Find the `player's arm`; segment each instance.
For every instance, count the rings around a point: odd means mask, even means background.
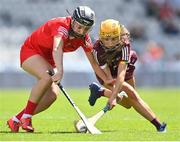
[[[116,106],[116,100],[115,100],[118,94],[122,87],[124,81],[127,68],[128,63],[129,61],[130,47],[128,46],[124,46],[121,51],[122,53],[122,57],[119,61],[117,76],[116,81],[113,87],[111,96],[108,101],[108,103],[110,106],[111,109],[115,104]]]
[[[122,87],[122,85],[124,81],[126,71],[127,67],[127,63],[123,62],[120,62],[120,63],[118,67],[118,71],[116,81],[114,85],[112,90],[112,94],[108,101],[108,105],[109,104],[111,109],[116,105],[116,101],[115,99],[117,98],[118,94],[120,91]]]
[[[111,86],[113,86],[115,82],[116,79],[115,79],[112,77],[110,69],[107,65],[106,63],[104,66],[100,66],[101,70],[102,69],[106,76],[108,80],[112,80],[111,81],[110,83],[103,82],[105,83],[103,85],[107,87],[110,85]]]
[[[127,67],[127,63],[126,63],[123,61],[122,60],[119,64],[118,68],[118,72],[116,80],[114,87],[112,91],[112,95],[114,99],[115,97],[116,99],[117,95],[121,89],[122,87],[122,85],[124,81]]]
[[[61,81],[63,74],[63,45],[64,43],[62,37],[58,35],[55,35],[54,38],[53,45],[53,49],[52,53],[55,64],[57,69],[57,73],[53,76],[53,81]]]
[[[95,72],[104,82],[104,83],[109,84],[113,82],[113,80],[109,79],[106,75],[105,73],[100,67],[97,63],[96,60],[95,60],[93,55],[92,52],[86,52],[86,55],[92,67]]]
[[[111,74],[110,68],[107,66],[104,68],[103,69],[103,70],[105,73],[108,79],[113,79],[112,75]]]
[[[103,86],[105,86],[107,88],[111,88],[114,84],[116,80],[116,79],[113,78],[111,74],[110,68],[107,66],[104,68],[103,69],[103,70],[109,80],[112,80],[112,82],[108,84],[104,83]],[[101,67],[101,69],[102,69],[102,68]]]

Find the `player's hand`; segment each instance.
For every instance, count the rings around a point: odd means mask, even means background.
[[[109,105],[111,111],[112,108],[113,110],[114,105],[115,107],[117,103],[116,102],[116,98],[112,97],[111,96],[108,100],[107,104]]]
[[[114,85],[114,84],[116,81],[116,79],[108,79],[104,81],[105,84],[110,85]]]
[[[53,83],[54,82],[57,84],[61,81],[63,74],[64,73],[58,72],[56,73],[52,76]]]

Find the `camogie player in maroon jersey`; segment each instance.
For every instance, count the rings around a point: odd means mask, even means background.
[[[166,128],[166,123],[161,123],[157,117],[147,104],[146,104],[138,94],[135,89],[135,82],[134,73],[135,67],[134,65],[137,59],[136,52],[131,50],[130,40],[130,35],[127,29],[117,21],[112,19],[109,19],[102,22],[100,26],[99,38],[94,45],[93,52],[95,58],[100,67],[104,72],[109,79],[115,79],[114,83],[110,85],[104,82],[96,75],[98,80],[100,84],[104,86],[104,88],[95,83],[93,83],[89,86],[90,90],[89,102],[92,107],[95,104],[96,100],[102,96],[109,98],[108,103],[111,110],[117,103],[128,109],[132,107],[140,114],[145,118],[151,122],[156,128],[158,132],[165,132]],[[127,98],[118,94],[123,91],[127,94]]]
[[[63,74],[63,56],[64,52],[72,52],[76,50],[80,47],[82,47],[87,57],[93,68],[102,79],[107,83],[113,81],[106,79],[105,75],[94,60],[94,58],[91,51],[93,46],[90,38],[88,33],[94,24],[95,20],[95,15],[93,10],[86,6],[78,6],[74,11],[72,16],[63,17],[59,17],[49,20],[41,26],[35,30],[32,34],[28,36],[21,48],[20,55],[21,67],[28,73],[37,79],[36,83],[33,87],[26,105],[19,113],[15,115],[7,121],[9,127],[12,132],[18,132],[20,126],[27,132],[33,132],[34,130],[32,123],[32,116],[38,113],[47,109],[56,99],[58,92],[58,87],[52,82],[60,82],[62,78]],[[48,75],[47,70],[53,70],[53,68],[57,68],[57,72],[52,77]]]

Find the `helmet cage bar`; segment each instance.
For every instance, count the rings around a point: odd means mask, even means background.
[[[82,35],[77,33],[73,31],[73,30],[72,28],[69,32],[69,35],[74,37],[77,38],[82,38],[82,40],[85,36],[86,35]]]
[[[70,36],[73,36],[77,38],[84,38],[87,32],[88,33],[91,29],[92,27],[91,26],[87,26],[83,25],[85,27],[83,34],[80,34],[76,32],[73,30],[74,24],[76,22],[81,25],[82,25],[82,24],[77,21],[73,19],[72,21],[71,28],[70,32],[69,33]]]
[[[106,52],[113,52],[118,49],[122,48],[121,44],[119,43],[112,47],[108,47],[104,46],[105,45],[101,42],[102,47],[105,51]]]
[[[119,36],[121,35],[113,36],[110,34],[103,34],[105,35],[98,37],[102,40],[107,38],[110,39],[121,37]]]

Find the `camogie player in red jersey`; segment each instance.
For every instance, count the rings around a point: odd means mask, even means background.
[[[20,55],[21,67],[27,72],[36,78],[37,78],[37,82],[33,87],[31,91],[30,96],[24,109],[22,109],[19,113],[8,120],[7,123],[12,132],[18,132],[21,125],[22,129],[28,132],[33,132],[34,130],[32,123],[32,116],[40,112],[45,110],[56,100],[56,96],[58,93],[58,89],[54,82],[60,82],[62,78],[63,74],[63,52],[71,52],[76,50],[81,46],[83,49],[93,68],[100,77],[107,83],[113,81],[111,80],[105,79],[106,77],[104,73],[95,62],[92,52],[92,45],[91,40],[88,33],[94,24],[95,20],[95,15],[93,10],[86,6],[78,6],[74,11],[72,16],[55,18],[48,21],[33,32],[25,41],[21,48]],[[53,68],[58,69],[54,76],[50,77],[46,71],[49,70],[53,70]]]
[[[100,27],[99,36],[99,40],[97,40],[94,46],[93,53],[94,51],[94,56],[96,60],[100,67],[104,72],[109,79],[115,79],[114,84],[109,85],[104,82],[101,78],[96,75],[98,80],[99,80],[100,84],[104,86],[104,88],[95,83],[93,83],[89,86],[90,90],[90,96],[88,101],[92,107],[95,104],[96,100],[102,96],[109,98],[108,103],[111,110],[117,103],[128,109],[132,107],[140,114],[145,118],[151,122],[156,128],[158,132],[165,132],[166,124],[163,122],[162,124],[150,108],[142,99],[138,94],[135,89],[135,80],[134,73],[135,67],[134,65],[137,59],[136,52],[131,50],[130,43],[129,39],[130,35],[127,29],[117,21],[112,19],[109,19],[102,22]],[[127,95],[126,97],[118,94],[123,90]]]

